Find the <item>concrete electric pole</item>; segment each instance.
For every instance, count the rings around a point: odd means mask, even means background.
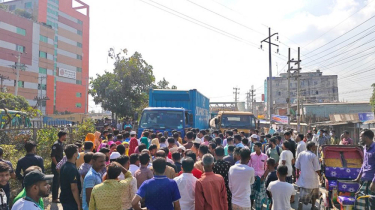
[[[272,125],[272,119],[273,107],[272,88],[272,65],[271,46],[273,45],[278,47],[280,46],[271,42],[271,37],[274,37],[272,36],[277,35],[277,41],[278,39],[278,33],[275,33],[271,35],[271,28],[269,28],[269,36],[263,40],[261,42],[261,47],[262,49],[262,44],[263,42],[268,43],[269,47],[269,80],[267,89],[268,97],[268,108],[270,123],[270,128]],[[277,51],[278,53],[278,50]]]
[[[237,106],[239,91],[241,89],[236,87],[232,89],[234,90],[233,94],[235,95],[235,106],[237,109],[238,104]]]
[[[15,92],[15,96],[19,95],[18,94],[18,89],[19,75],[20,73],[19,72],[21,68],[20,57],[21,59],[21,53],[20,51],[16,57],[17,59],[17,64],[15,65],[16,73],[16,81]]]
[[[297,124],[297,130],[299,133],[300,129],[300,120],[301,122],[300,113],[300,69],[301,71],[300,64],[301,60],[300,59],[300,47],[298,47],[298,57],[297,61],[294,61],[293,57],[291,60],[290,51],[290,47],[288,50],[288,89],[287,87],[288,95],[287,101],[288,105],[288,126],[290,126],[290,119],[291,121],[290,114],[290,80],[291,76],[290,71],[293,70],[294,70],[293,75],[293,76],[297,81],[297,110],[296,114]],[[297,69],[293,69],[294,68],[290,66],[292,62],[295,65],[297,65]]]
[[[254,89],[254,85],[252,85],[251,88],[250,92],[251,96],[250,94],[251,98],[251,108],[253,114],[254,112],[254,97],[257,95],[255,94],[256,90]]]

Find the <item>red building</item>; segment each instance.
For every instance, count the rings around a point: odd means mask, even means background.
[[[0,9],[0,74],[8,76],[11,80],[4,80],[4,85],[9,93],[15,93],[16,86],[18,86],[18,94],[24,96],[32,106],[36,104],[36,97],[42,98],[47,96],[49,100],[41,102],[43,113],[48,114],[67,111],[75,113],[83,113],[87,111],[88,103],[89,52],[89,6],[78,0],[16,0],[3,3],[8,8]],[[18,84],[16,81],[16,65],[20,67]],[[20,63],[17,65],[18,57],[20,54]],[[73,7],[73,2],[80,6]]]

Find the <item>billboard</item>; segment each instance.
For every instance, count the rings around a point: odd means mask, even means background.
[[[358,113],[359,120],[362,122],[368,121],[369,120],[373,120],[374,118],[374,113],[368,112],[366,113]]]
[[[282,124],[288,124],[288,116],[274,115],[272,115],[272,121]]]
[[[62,68],[59,68],[58,72],[59,74],[58,76],[72,79],[76,79],[76,71],[74,71]]]

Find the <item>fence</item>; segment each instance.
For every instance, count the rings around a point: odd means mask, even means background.
[[[37,136],[38,130],[45,129],[59,129],[64,131],[68,134],[67,138],[67,142],[73,142],[73,131],[78,129],[78,123],[74,123],[74,125],[66,124],[66,122],[64,121],[56,121],[48,122],[36,121],[32,121],[29,127],[18,123],[16,124],[11,123],[5,128],[0,129],[0,134],[2,134],[1,136],[7,135],[9,133],[13,133],[18,131],[18,134],[30,135],[31,139],[29,140],[37,141]],[[1,141],[3,139],[0,139],[0,143],[5,143]]]

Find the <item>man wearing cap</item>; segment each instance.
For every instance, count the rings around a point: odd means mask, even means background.
[[[30,172],[24,177],[24,181],[23,181],[26,191],[26,195],[24,198],[20,199],[13,205],[12,210],[41,210],[45,209],[40,206],[38,201],[39,201],[41,197],[48,197],[48,196],[50,192],[50,185],[46,182],[46,178],[45,175],[38,170],[35,170]]]
[[[92,190],[95,186],[101,183],[102,183],[102,176],[100,172],[102,171],[105,166],[105,163],[106,157],[103,153],[99,152],[98,152],[93,155],[92,160],[92,166],[86,175],[83,182],[83,186],[82,199],[83,210],[88,210],[89,208],[90,199]]]
[[[258,140],[259,136],[256,134],[252,134],[250,138],[251,138],[250,147],[249,148],[251,152],[254,152],[254,148],[253,150],[254,145]]]
[[[135,149],[138,145],[138,141],[136,137],[136,133],[135,131],[131,131],[130,134],[129,150],[129,156],[135,152]]]
[[[121,156],[122,155],[118,152],[112,152],[110,156],[110,162],[112,162],[116,160],[117,158]]]

